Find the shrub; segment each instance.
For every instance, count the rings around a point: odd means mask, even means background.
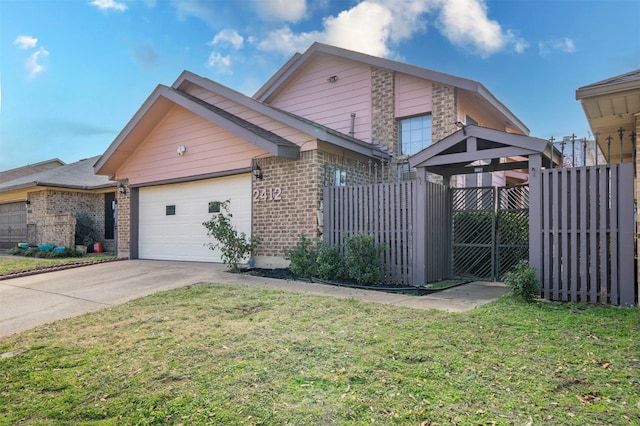
[[[259,240],[250,238],[243,232],[239,233],[232,224],[232,215],[229,211],[230,200],[222,202],[213,202],[219,204],[220,208],[220,213],[215,213],[213,217],[208,221],[204,222],[203,225],[207,230],[207,236],[215,239],[216,241],[207,245],[211,250],[220,249],[223,263],[235,271],[239,269],[239,265],[242,260],[252,255],[259,244]]]
[[[340,254],[338,246],[332,246],[328,243],[322,240],[319,243],[316,259],[316,273],[319,278],[326,280],[334,280],[343,278],[345,265],[343,257]]]
[[[531,302],[540,296],[541,288],[541,284],[535,277],[535,270],[529,266],[527,261],[522,260],[514,266],[514,270],[507,272],[504,276],[504,283],[510,290],[511,294],[515,297],[527,302]]]
[[[375,244],[373,235],[367,235],[360,233],[351,237],[347,238],[345,243],[346,247],[345,266],[347,276],[360,284],[380,284],[384,279],[384,266],[381,259],[381,253],[386,249],[382,246]]]
[[[292,249],[285,251],[285,258],[290,261],[289,269],[295,276],[309,278],[315,275],[316,271],[316,260],[317,254],[311,247],[311,241],[301,234],[298,244]]]

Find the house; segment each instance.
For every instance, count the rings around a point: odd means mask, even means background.
[[[118,194],[118,252],[133,258],[220,262],[220,253],[213,253],[205,246],[208,242],[202,223],[210,218],[218,201],[229,200],[236,229],[261,240],[255,260],[258,267],[278,267],[286,265],[283,253],[297,243],[302,233],[313,240],[321,234],[322,185],[328,168],[333,167],[335,180],[358,181],[366,168],[356,167],[371,161],[382,162],[402,176],[410,171],[409,157],[460,129],[456,124],[474,124],[504,132],[528,136],[528,128],[480,83],[422,68],[322,44],[315,43],[305,53],[294,55],[252,98],[185,70],[171,86],[158,85],[95,165],[95,172],[118,182],[122,189]]]
[[[54,244],[58,246],[73,247],[75,243],[75,229],[76,213],[82,211],[87,212],[96,225],[98,235],[106,250],[111,251],[115,250],[114,227],[114,207],[116,183],[103,176],[93,174],[93,165],[100,157],[94,157],[66,165],[57,159],[26,168],[36,173],[25,173],[19,177],[20,172],[12,171],[4,172],[15,178],[0,183],[0,243],[3,249],[13,247],[19,242],[27,242],[33,244]]]
[[[616,76],[581,87],[576,92],[576,99],[580,101],[592,131],[597,136],[597,141],[608,162],[613,163],[629,162],[633,161],[637,171],[638,163],[637,153],[640,143],[640,137],[636,136],[640,133],[640,69]],[[635,205],[640,197],[640,177],[636,172],[635,177]],[[640,254],[640,245],[637,246],[639,256]],[[639,226],[636,222],[636,231]]]

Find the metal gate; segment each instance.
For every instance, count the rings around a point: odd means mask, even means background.
[[[521,259],[528,259],[528,221],[529,189],[527,185],[501,187],[451,188],[452,224],[451,276],[462,279],[485,280],[498,280]]]

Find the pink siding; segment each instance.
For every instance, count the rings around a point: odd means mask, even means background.
[[[319,54],[309,62],[299,74],[291,78],[290,82],[283,89],[269,104],[301,116],[346,134],[350,131],[352,113],[356,113],[355,126],[355,137],[367,141],[371,141],[371,73],[368,65],[345,59],[323,54]],[[327,78],[334,75],[339,79],[335,82],[328,82]]]
[[[396,74],[395,83],[395,113],[397,118],[418,115],[428,113],[432,111],[432,82],[416,77],[403,74]]]
[[[467,115],[471,117],[481,126],[491,128],[502,131],[510,131],[521,134],[523,133],[511,128],[507,129],[504,122],[499,119],[493,114],[489,114],[485,108],[482,108],[483,103],[473,95],[461,94],[459,89],[458,104],[458,117],[460,121],[465,122]]]
[[[175,106],[146,138],[119,169],[117,175],[129,179],[129,184],[138,184],[250,167],[252,158],[261,155],[265,155],[264,151],[189,111],[179,106]],[[179,145],[183,145],[188,149],[183,156],[179,156],[176,151]]]
[[[209,91],[198,86],[193,85],[187,89],[188,93],[205,101],[210,104],[222,109],[247,121],[274,133],[300,146],[302,151],[316,149],[316,141],[315,137],[308,135],[280,122],[227,98]]]

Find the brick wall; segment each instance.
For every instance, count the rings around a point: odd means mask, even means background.
[[[439,141],[458,130],[454,123],[458,120],[457,113],[457,89],[453,87],[441,85],[434,83],[432,91],[432,137],[434,143]]]
[[[636,155],[635,164],[635,169],[636,171],[634,184],[635,194],[635,198],[636,206],[640,198],[640,173],[636,173],[640,168],[640,155]],[[636,153],[640,153],[640,113],[635,116],[636,121],[636,125],[635,130],[636,135],[635,145]],[[637,294],[640,294],[640,266],[637,269],[638,278],[637,276],[637,285],[639,286]],[[636,215],[637,225],[636,229],[640,231],[640,215]],[[640,244],[637,244],[637,259],[640,259]],[[640,234],[636,236],[640,238]]]
[[[30,209],[31,213],[27,213],[27,222],[36,224],[36,244],[55,244],[60,246],[75,247],[75,212],[86,211],[94,222],[99,240],[106,246],[113,245],[113,240],[105,241],[104,236],[105,219],[104,214],[104,194],[51,190],[31,192],[28,196],[31,202]]]
[[[296,160],[273,157],[263,158],[254,161],[261,166],[263,176],[262,180],[253,179],[253,187],[252,232],[253,236],[259,238],[261,242],[257,252],[257,256],[272,256],[283,257],[286,249],[293,247],[298,243],[301,234],[314,241],[319,235],[317,213],[320,205],[321,189],[320,175],[321,167],[317,151],[307,151],[301,153],[301,158]]]
[[[256,195],[258,199],[253,201],[252,218],[252,235],[261,241],[255,257],[284,258],[286,250],[294,247],[298,244],[301,233],[315,244],[322,233],[322,220],[321,203],[325,170],[333,171],[336,164],[342,165],[350,174],[349,178],[351,182],[365,181],[364,175],[360,176],[359,173],[366,173],[365,169],[355,166],[364,159],[349,158],[320,150],[302,152],[299,160],[273,157],[261,158],[254,161],[262,168],[263,180],[253,179],[253,199]],[[256,265],[270,267],[283,267],[283,263]],[[275,199],[278,193],[280,199]]]
[[[395,95],[394,72],[389,70],[371,67],[371,101],[372,109],[371,114],[372,136],[372,140],[379,142],[392,149],[395,154],[399,153],[398,131],[398,127],[395,115]]]
[[[116,199],[118,206],[117,224],[116,231],[117,242],[118,246],[116,250],[118,257],[130,257],[130,194],[128,190],[126,196],[116,191]]]

